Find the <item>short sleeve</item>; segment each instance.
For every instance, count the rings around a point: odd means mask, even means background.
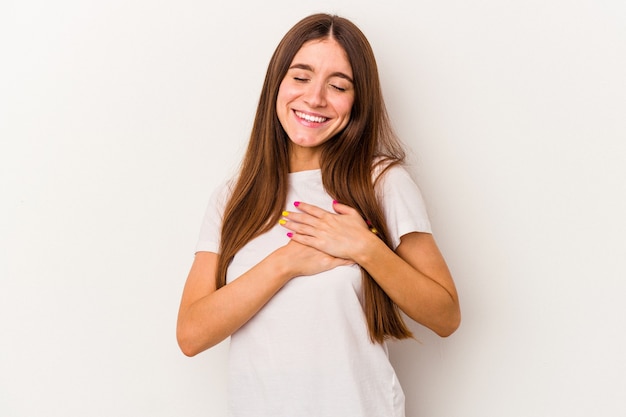
[[[419,188],[406,169],[399,165],[394,165],[383,173],[376,185],[376,192],[383,208],[393,250],[400,244],[400,238],[408,233],[417,232],[432,233],[431,226],[423,196]]]
[[[224,182],[221,186],[217,187],[213,192],[210,198],[205,212],[196,246],[196,252],[204,251],[209,252],[218,253],[220,242],[221,228],[224,209],[231,190],[230,186],[230,182]]]

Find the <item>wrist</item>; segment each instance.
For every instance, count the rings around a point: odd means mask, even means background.
[[[365,268],[380,257],[381,251],[388,249],[384,242],[379,238],[377,234],[368,231],[368,233],[364,235],[362,239],[359,239],[360,245],[356,245],[354,255],[352,258],[355,262]]]
[[[298,272],[294,270],[289,261],[289,255],[286,251],[284,246],[277,249],[269,255],[266,259],[272,275],[283,284],[298,276]]]

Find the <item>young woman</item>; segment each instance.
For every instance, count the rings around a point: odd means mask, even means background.
[[[399,312],[445,337],[456,331],[460,321],[458,297],[448,268],[434,241],[420,191],[402,166],[404,153],[392,131],[383,102],[375,59],[367,39],[351,21],[335,16],[317,13],[298,22],[280,42],[269,65],[248,147],[239,175],[214,192],[203,223],[195,257],[184,289],[178,317],[177,338],[182,351],[191,357],[230,337],[229,378],[229,415],[240,417],[404,416],[404,396],[388,358],[385,339],[412,337]]]

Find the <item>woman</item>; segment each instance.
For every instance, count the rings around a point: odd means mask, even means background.
[[[458,297],[448,268],[434,241],[420,192],[401,164],[405,155],[392,131],[384,107],[375,60],[370,45],[359,29],[347,19],[318,13],[301,20],[283,38],[270,61],[248,147],[239,175],[214,193],[206,213],[194,261],[184,289],[178,319],[177,338],[182,351],[191,357],[230,337],[229,409],[232,416],[276,417],[285,416],[404,416],[404,396],[387,357],[385,339],[412,337],[398,310],[444,337],[456,331],[460,320]]]

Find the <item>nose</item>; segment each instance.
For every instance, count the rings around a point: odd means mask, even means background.
[[[307,104],[313,108],[318,107],[324,107],[326,104],[326,87],[325,83],[319,82],[311,82],[308,86],[304,99]]]

